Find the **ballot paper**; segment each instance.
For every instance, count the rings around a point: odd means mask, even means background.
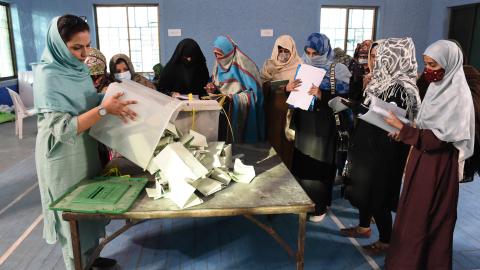
[[[359,118],[388,132],[398,132],[399,130],[389,125],[385,122],[384,118],[389,116],[389,112],[393,113],[405,124],[409,124],[409,120],[405,118],[406,114],[405,110],[391,103],[388,103],[374,96],[370,95],[371,101],[368,112],[364,114],[359,116]]]
[[[189,133],[192,137],[193,135],[193,139],[190,143],[190,146],[195,147],[208,147],[208,145],[207,140],[205,136],[193,130],[190,130]]]
[[[336,113],[338,113],[344,110],[349,109],[347,108],[349,107],[342,103],[342,100],[347,101],[346,99],[336,96],[338,97],[336,97],[332,99],[328,102],[329,107]]]
[[[213,155],[218,155],[220,156],[224,148],[225,144],[225,142],[209,142],[207,147],[206,150],[210,152]]]
[[[169,182],[173,180],[185,181],[185,179],[191,179],[194,181],[208,174],[208,170],[194,157],[192,153],[185,148],[181,143],[175,142],[165,147],[153,160],[158,168],[160,169],[165,177]]]
[[[103,117],[90,129],[89,133],[92,137],[115,150],[128,159],[144,169],[149,165],[157,145],[170,121],[175,120],[183,104],[183,102],[158,92],[142,85],[129,80],[125,80],[120,83],[114,83],[110,84],[104,98],[112,96],[120,92],[125,93],[119,100],[136,100],[138,104],[133,104],[128,107],[137,112],[137,117],[135,121],[128,121],[128,123],[123,123],[119,117],[112,115],[107,115]]]
[[[203,203],[203,201],[194,193],[196,189],[195,187],[185,181],[186,180],[171,179],[169,182],[169,186],[170,192],[165,196],[174,202],[180,209],[191,207]]]
[[[222,167],[224,167],[228,169],[233,167],[232,156],[232,146],[233,145],[229,144],[224,147],[220,157],[220,161],[222,165]]]
[[[209,178],[202,178],[192,183],[192,186],[196,188],[199,191],[205,196],[209,196],[221,190],[222,188],[222,183],[213,179]]]
[[[310,65],[302,64],[298,67],[295,79],[300,79],[302,82],[301,86],[296,88],[297,91],[292,91],[287,99],[287,103],[293,106],[307,111],[314,97],[308,93],[312,85],[319,87],[322,80],[326,73],[325,69],[318,68]]]
[[[220,168],[214,168],[212,172],[211,173],[210,178],[214,179],[220,182],[224,185],[229,185],[230,182],[232,178],[231,177],[228,172]]]
[[[178,132],[174,124],[173,124],[169,122],[166,128],[166,132],[173,136],[176,140],[177,139],[180,137]]]
[[[234,169],[233,173],[230,173],[230,175],[234,181],[241,183],[250,183],[255,177],[256,176],[255,171],[253,166],[244,165],[240,159],[236,159],[234,165]]]
[[[160,181],[159,180],[155,180],[155,188],[146,188],[147,196],[152,198],[155,200],[159,199],[165,196],[166,192],[162,186]]]

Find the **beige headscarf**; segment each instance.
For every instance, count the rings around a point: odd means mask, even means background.
[[[287,35],[283,35],[278,37],[274,45],[270,59],[266,60],[262,69],[261,76],[264,81],[287,80],[293,80],[298,66],[300,64],[303,62],[298,55],[296,47],[295,42],[291,36]],[[278,61],[278,46],[289,50],[291,54],[290,58],[286,63],[282,63]]]

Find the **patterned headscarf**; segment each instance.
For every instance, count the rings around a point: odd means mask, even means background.
[[[320,33],[312,33],[308,38],[304,47],[305,52],[307,48],[310,48],[315,49],[319,54],[320,55],[325,55],[327,60],[332,61],[333,61],[334,57],[334,55],[333,51],[331,47],[329,38],[325,35]]]
[[[99,50],[95,48],[91,48],[88,53],[85,63],[88,66],[90,75],[105,75],[107,70],[106,59],[104,55]]]
[[[369,94],[380,98],[384,100],[389,97],[395,95],[399,88],[391,88],[397,84],[406,89],[402,95],[402,99],[407,109],[408,116],[412,121],[416,116],[421,102],[416,84],[417,72],[417,63],[415,55],[415,47],[411,38],[406,38],[391,38],[387,39],[378,46],[376,60],[373,69],[373,75],[372,80],[367,86],[364,92],[365,100],[365,104],[369,105],[370,101]]]

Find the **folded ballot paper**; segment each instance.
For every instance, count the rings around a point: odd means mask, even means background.
[[[234,165],[232,162],[232,146],[223,142],[207,142],[206,137],[197,132],[190,130],[187,134],[183,134],[171,124],[168,125],[154,152],[154,156],[147,167],[148,171],[155,175],[156,182],[154,188],[146,188],[147,195],[155,200],[163,198],[169,199],[175,203],[179,208],[187,208],[203,203],[201,196],[209,196],[227,187],[232,181],[243,183],[249,183],[255,178],[255,171],[253,166],[248,166],[243,164],[240,159],[236,159]]]
[[[372,95],[370,95],[371,102],[369,108],[368,112],[364,114],[359,116],[359,118],[388,132],[398,132],[399,130],[389,125],[385,122],[384,118],[389,116],[389,112],[391,112],[397,116],[404,124],[408,124],[411,122],[406,118],[406,110],[403,109],[392,103],[388,103]]]

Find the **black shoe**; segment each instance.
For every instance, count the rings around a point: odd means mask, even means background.
[[[101,268],[99,269],[106,268],[110,268],[116,265],[117,264],[117,260],[107,258],[99,257],[95,259],[92,265],[92,267]]]

